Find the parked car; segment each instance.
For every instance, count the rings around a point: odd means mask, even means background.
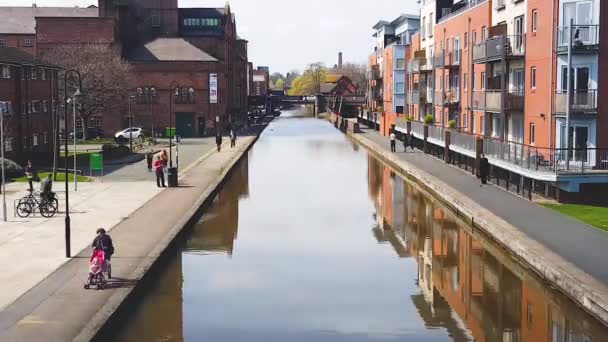
[[[104,133],[102,129],[95,127],[88,127],[86,133],[86,139],[91,140],[104,137]],[[82,130],[77,130],[76,137],[76,138],[81,140],[84,139],[83,132]],[[70,132],[69,137],[69,139],[74,139],[74,132]]]
[[[130,128],[128,128],[115,134],[115,140],[118,141],[123,141],[127,140],[128,141],[132,136],[132,139],[137,140],[143,140],[145,136],[145,134],[142,128],[134,127]]]

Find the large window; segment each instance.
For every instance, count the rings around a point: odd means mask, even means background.
[[[395,92],[399,94],[401,94],[405,92],[405,83],[403,82],[396,82],[395,88]]]
[[[405,59],[403,58],[397,58],[396,61],[396,69],[402,70],[405,69]]]
[[[183,24],[184,26],[195,27],[212,27],[219,26],[220,24],[220,19],[218,18],[184,18],[183,20]]]
[[[2,78],[6,79],[10,79],[11,78],[10,71],[10,67],[6,65],[3,65],[2,68]]]

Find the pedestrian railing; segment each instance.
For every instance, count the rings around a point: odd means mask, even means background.
[[[420,139],[424,139],[424,128],[425,124],[422,122],[416,121],[412,121],[411,124],[411,131],[413,135]]]
[[[464,133],[452,130],[450,132],[450,146],[455,146],[467,151],[475,153],[476,151],[476,139],[477,139],[475,135],[471,134]]]
[[[437,141],[445,141],[445,130],[443,127],[437,126],[428,126],[428,137],[429,139],[433,139]]]

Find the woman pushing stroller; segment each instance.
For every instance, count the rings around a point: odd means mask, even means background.
[[[97,230],[97,235],[92,243],[93,253],[90,259],[89,275],[84,289],[88,289],[91,285],[96,285],[98,289],[103,288],[106,282],[103,274],[105,271],[108,275],[108,279],[111,278],[111,266],[110,259],[114,252],[114,249],[111,237],[106,232],[102,227]]]

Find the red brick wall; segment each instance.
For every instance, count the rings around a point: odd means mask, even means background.
[[[221,124],[225,127],[229,120],[226,101],[226,88],[227,84],[224,65],[220,63],[134,63],[129,79],[129,92],[135,95],[138,87],[155,86],[159,91],[159,102],[152,105],[152,114],[156,128],[169,127],[169,85],[174,80],[180,87],[195,88],[195,104],[177,104],[173,101],[171,107],[173,113],[180,112],[195,112],[195,119],[203,118],[208,129],[214,127],[216,114],[221,117]],[[209,73],[218,73],[218,89],[219,103],[210,105],[209,96]],[[114,131],[118,131],[125,121],[120,115],[108,122],[104,119],[105,128]],[[132,110],[134,115],[148,116],[150,109],[149,104],[141,104],[133,103]],[[200,134],[204,133],[196,131]]]
[[[116,21],[112,18],[86,18],[36,17],[37,34],[36,37],[38,50],[49,49],[61,44],[75,44],[92,43],[112,45],[115,43],[116,33]]]
[[[10,47],[17,48],[30,54],[35,55],[36,53],[36,39],[35,35],[31,34],[0,34],[0,38],[4,39],[5,47]],[[25,46],[25,40],[28,39],[32,42],[32,46],[30,47]]]

